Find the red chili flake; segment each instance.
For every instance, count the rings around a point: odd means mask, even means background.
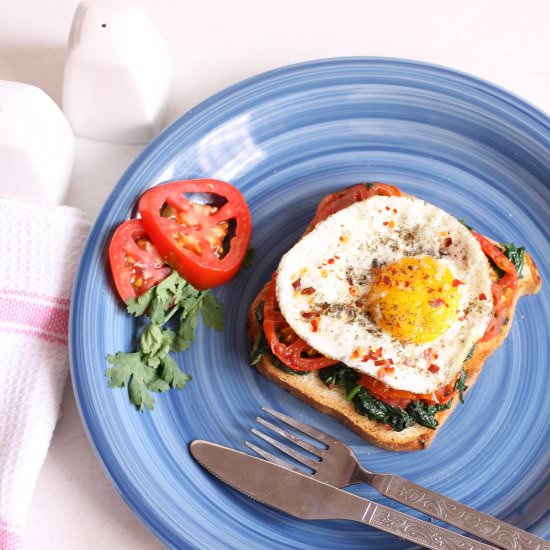
[[[388,431],[393,431],[393,428],[391,424],[384,424],[384,429]]]
[[[327,262],[329,264],[334,264],[335,261],[334,258],[330,258]]]
[[[463,316],[457,319],[460,321],[464,321],[466,318],[465,316]]]
[[[375,354],[379,357],[381,357],[383,352],[383,348],[381,347],[379,347],[375,352]]]
[[[410,286],[410,282],[409,281],[405,281],[404,284],[405,287],[409,287]]]
[[[397,272],[398,271],[394,268],[393,269],[392,267],[391,272],[394,276]]]
[[[404,364],[407,366],[412,367],[415,365],[414,359],[408,358],[404,360]]]
[[[384,276],[383,279],[384,284],[389,285],[391,285],[391,281],[389,277],[388,276]]]
[[[453,243],[451,242],[453,242],[451,237],[447,237],[444,242],[445,246],[448,247]]]
[[[481,293],[479,296],[479,300],[484,301],[482,300],[487,300],[487,295],[486,297],[485,293]]]
[[[390,358],[387,360],[390,365],[393,365],[394,363],[393,359]]]
[[[355,305],[360,308],[361,307],[363,307],[364,303],[361,301],[359,300],[355,302]]]
[[[392,374],[395,370],[395,368],[391,366],[386,366],[385,369],[386,374]]]
[[[352,278],[348,276],[346,279],[347,283],[351,286],[353,286],[353,282]]]
[[[384,227],[385,226],[389,225],[389,222],[383,222]]]
[[[438,292],[442,292],[442,287],[439,287],[438,290]]]
[[[443,299],[439,298],[432,300],[428,303],[433,307],[436,308],[441,306],[443,305],[447,305]]]
[[[427,292],[429,293],[433,293],[434,291],[434,289],[432,288],[428,288]]]
[[[394,208],[393,211],[396,215],[397,213],[397,209]]]
[[[319,326],[319,319],[317,318],[313,319],[312,319],[311,323],[313,333],[314,332],[318,332]]]
[[[311,311],[305,311],[300,313],[303,318],[309,319],[315,316],[316,315],[315,312]]]
[[[377,377],[380,379],[384,377],[386,373],[385,371],[385,367],[381,367],[383,368],[378,369],[377,373]]]
[[[334,257],[335,259],[339,259],[341,258],[337,255],[335,255]]]
[[[434,364],[430,364],[430,366],[428,368],[429,371],[433,373],[437,373],[440,369],[439,366],[438,366]]]
[[[359,354],[357,350],[354,350],[351,355],[351,359],[357,359],[359,356]]]
[[[300,289],[301,285],[301,279],[299,278],[292,283],[292,285],[295,291],[297,291]]]
[[[316,292],[315,288],[313,287],[307,287],[303,289],[302,289],[300,293],[303,295],[310,295]]]
[[[454,287],[457,287],[464,284],[463,282],[457,279],[454,279],[452,283],[453,288]]]
[[[389,208],[391,207],[387,206],[384,208],[388,211],[391,209]]]
[[[385,359],[381,359],[379,360],[375,360],[374,363],[375,366],[381,366],[386,364],[386,360]]]

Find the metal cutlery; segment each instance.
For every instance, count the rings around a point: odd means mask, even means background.
[[[451,531],[357,496],[317,480],[312,477],[226,447],[202,440],[195,440],[190,445],[190,453],[202,466],[219,479],[250,497],[276,509],[305,520],[324,519],[342,519],[360,522],[430,549],[439,550],[455,549],[466,550],[479,550],[496,548]]]
[[[470,533],[504,549],[517,550],[527,549],[532,550],[550,549],[550,543],[525,531],[416,484],[397,475],[376,473],[363,468],[352,450],[342,442],[328,434],[286,415],[263,406],[262,410],[323,444],[327,448],[321,448],[306,441],[272,423],[260,417],[256,419],[261,425],[321,460],[306,455],[255,428],[251,429],[252,433],[275,447],[284,453],[313,470],[312,477],[327,484],[340,488],[359,483],[367,483],[385,496]],[[249,442],[244,442],[248,447],[264,459],[283,467],[289,468],[296,472],[304,473],[278,457]]]

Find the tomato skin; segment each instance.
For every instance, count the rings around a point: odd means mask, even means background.
[[[292,331],[290,336],[292,340],[286,343],[281,340],[277,332],[283,329],[289,329],[290,327],[279,310],[275,294],[275,275],[270,284],[264,306],[263,330],[271,350],[278,359],[291,369],[299,371],[309,371],[318,370],[338,363],[338,361],[322,356],[312,357],[303,357],[302,354],[310,349],[309,345]]]
[[[146,191],[140,199],[138,207],[145,227],[152,241],[166,261],[179,272],[182,277],[200,291],[224,284],[234,277],[239,270],[248,248],[252,227],[251,215],[245,200],[240,191],[230,184],[219,180],[209,179],[198,179],[171,182],[159,185]],[[203,214],[197,227],[190,227],[178,221],[179,213],[173,218],[161,216],[161,209],[168,203],[184,212],[189,209],[190,202],[182,195],[186,193],[208,193],[223,197],[227,201],[206,218]],[[229,220],[236,220],[235,236],[231,239],[229,251],[221,258],[216,255],[213,245],[207,239],[212,236],[218,227]],[[188,248],[177,240],[178,236],[192,239],[197,245],[198,252]]]
[[[397,187],[384,183],[376,182],[372,184],[367,184],[361,183],[347,188],[333,194],[325,196],[320,202],[313,220],[312,227],[324,220],[331,215],[357,202],[359,202],[376,195],[395,196],[401,196],[401,192]]]
[[[484,254],[492,260],[496,266],[504,272],[503,276],[492,284],[493,310],[493,317],[489,323],[485,332],[480,341],[485,342],[495,338],[501,332],[508,315],[511,308],[514,294],[517,288],[518,280],[518,275],[514,265],[501,250],[485,237],[472,230],[472,234],[480,244]]]
[[[122,223],[114,232],[109,247],[109,260],[115,286],[120,297],[125,302],[141,295],[168,276],[172,270],[167,266],[154,246],[150,241],[141,220],[137,219],[131,219]],[[138,286],[131,282],[132,277],[141,277],[142,283]],[[139,241],[143,246],[138,246]]]
[[[430,405],[439,404],[444,404],[451,400],[455,395],[454,384],[449,384],[433,393],[427,394],[419,394],[403,390],[399,390],[391,388],[383,382],[366,374],[362,374],[358,382],[363,386],[376,398],[391,405],[406,408],[414,400],[421,400]]]

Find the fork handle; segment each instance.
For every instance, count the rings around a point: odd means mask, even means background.
[[[386,474],[372,474],[365,471],[363,481],[369,483],[383,495],[437,519],[441,520],[507,550],[550,550],[550,543],[525,531],[460,503],[423,487],[396,475]]]

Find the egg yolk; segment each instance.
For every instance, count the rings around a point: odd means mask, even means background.
[[[376,324],[400,340],[419,343],[431,342],[436,339],[451,327],[456,320],[460,302],[459,282],[454,278],[452,272],[440,261],[431,257],[407,257],[379,269],[367,297],[367,307]]]

